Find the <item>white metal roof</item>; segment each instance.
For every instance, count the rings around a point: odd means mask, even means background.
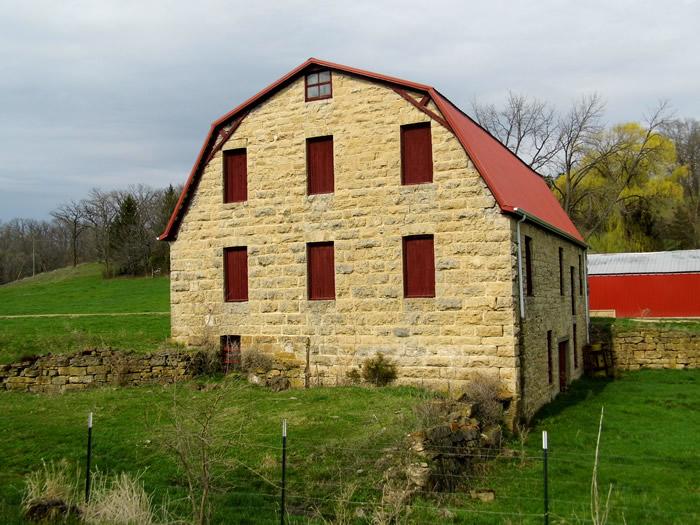
[[[675,251],[636,253],[588,254],[588,275],[633,274],[668,273],[681,273],[700,272],[700,250],[681,250]]]

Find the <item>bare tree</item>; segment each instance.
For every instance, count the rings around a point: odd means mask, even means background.
[[[85,212],[83,204],[72,201],[62,205],[51,213],[53,217],[67,228],[69,232],[72,251],[72,263],[74,267],[78,264],[78,249],[79,239],[82,233],[87,229],[88,225],[85,220]]]
[[[475,116],[480,125],[488,131],[533,169],[537,171],[549,168],[555,158],[559,148],[558,139],[558,130],[555,109],[545,102],[519,94],[510,91],[504,107],[499,109],[494,104],[488,105],[472,104]]]
[[[108,276],[112,276],[112,261],[110,231],[119,210],[119,194],[114,191],[106,192],[96,188],[90,191],[88,196],[83,202],[84,215],[86,220],[90,224],[94,234],[98,256],[105,265],[105,271]]]
[[[680,182],[684,190],[684,203],[675,210],[674,225],[672,234],[678,239],[681,248],[700,248],[700,122],[694,119],[676,120],[669,122],[664,128],[664,132],[674,143],[679,164],[685,166],[688,171],[687,176],[682,178]]]
[[[615,145],[609,144],[604,147],[600,142],[600,135],[604,128],[602,120],[605,104],[597,93],[580,98],[569,111],[558,119],[558,124],[556,175],[553,179],[551,185],[559,195],[564,209],[570,216],[584,195],[579,194],[579,188],[587,176],[594,168],[600,157],[590,155],[591,149],[596,149],[600,155],[607,155],[615,152]]]

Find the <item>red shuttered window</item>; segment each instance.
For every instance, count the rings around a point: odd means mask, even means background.
[[[550,385],[553,383],[552,364],[552,332],[550,329],[547,333],[547,364],[548,382]]]
[[[529,236],[525,236],[525,260],[526,282],[526,296],[534,296],[534,287],[532,265],[532,240]]]
[[[402,185],[408,185],[433,182],[432,141],[430,123],[422,123],[418,124],[406,125],[401,127],[401,157]]]
[[[559,281],[560,295],[564,296],[564,259],[563,248],[560,247],[558,250],[559,258]]]
[[[429,297],[435,297],[435,273],[434,250],[434,239],[432,235],[418,235],[418,236],[403,237],[403,269],[404,297],[408,298]]]
[[[225,300],[228,302],[242,302],[248,300],[248,274],[247,251],[247,247],[233,247],[224,249],[224,269],[225,291]]]
[[[311,300],[331,300],[335,299],[335,276],[334,253],[334,246],[333,242],[307,243],[307,260],[308,298]]]
[[[246,149],[226,150],[223,155],[224,161],[224,203],[242,202],[247,200],[247,156]]]
[[[334,193],[334,170],[333,147],[333,136],[327,136],[307,139],[307,193],[310,195],[315,194]]]

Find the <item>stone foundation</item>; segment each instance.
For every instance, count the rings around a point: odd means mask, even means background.
[[[48,393],[59,393],[72,390],[82,390],[92,386],[104,386],[108,385],[131,386],[155,382],[159,383],[191,378],[198,373],[202,365],[201,353],[166,351],[149,354],[140,354],[109,349],[105,350],[93,349],[74,354],[64,355],[47,355],[17,363],[0,365],[0,390]]]

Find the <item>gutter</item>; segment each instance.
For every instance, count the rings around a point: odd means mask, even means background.
[[[584,310],[586,329],[586,340],[587,344],[591,344],[590,333],[590,322],[589,299],[588,276],[588,271],[587,250],[584,250],[582,256],[582,264],[584,291],[584,296],[585,312]]]
[[[588,245],[583,241],[541,219],[536,216],[526,212],[520,208],[506,205],[502,207],[503,211],[512,213],[516,215],[523,216],[524,213],[530,221],[545,229],[578,245],[587,250]]]

